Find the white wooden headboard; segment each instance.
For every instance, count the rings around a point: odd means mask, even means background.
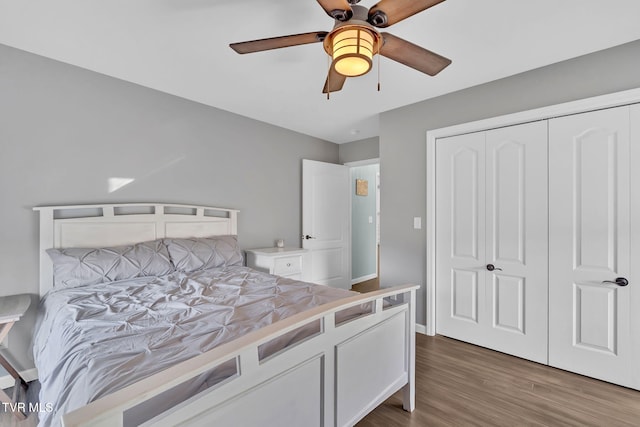
[[[170,238],[203,237],[215,235],[237,235],[237,218],[238,210],[203,206],[153,203],[125,203],[119,204],[78,205],[74,206],[46,206],[33,208],[40,213],[40,297],[53,287],[53,265],[45,249],[72,247],[94,248],[115,246],[153,240],[166,237]]]

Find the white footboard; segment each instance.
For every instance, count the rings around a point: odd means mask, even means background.
[[[171,392],[174,388],[230,360],[236,362],[236,374],[147,421],[144,425],[175,426],[346,426],[354,424],[398,390],[403,389],[404,409],[410,411],[414,410],[415,324],[415,285],[405,285],[364,294],[333,302],[293,316],[249,334],[138,382],[65,415],[63,419],[64,426],[130,426],[126,413],[148,406],[154,397]],[[259,360],[259,346],[313,321],[321,321],[321,332],[263,360]],[[362,303],[373,303],[372,313],[336,325],[336,313]]]

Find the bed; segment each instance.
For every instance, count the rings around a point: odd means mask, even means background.
[[[40,207],[40,292],[42,296],[34,340],[34,353],[41,383],[41,404],[54,410],[40,414],[42,426],[213,425],[353,425],[393,393],[403,389],[404,410],[414,410],[415,285],[400,286],[362,295],[271,275],[244,267],[237,243],[237,210],[210,207],[143,203],[135,204]]]

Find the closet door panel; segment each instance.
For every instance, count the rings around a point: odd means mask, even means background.
[[[487,309],[492,315],[488,335],[491,348],[543,363],[547,363],[547,301],[548,279],[547,246],[547,121],[540,121],[488,131],[486,138],[486,263],[496,267],[493,271],[486,270],[487,280],[491,285],[487,289]]]
[[[485,204],[484,181],[485,177],[484,132],[441,139],[436,145],[437,167],[436,173],[438,200],[436,207],[436,238],[438,245],[436,276],[437,332],[441,334],[477,344],[483,345],[484,329],[486,328],[484,263],[485,257]]]
[[[588,128],[573,136],[572,159],[574,171],[572,194],[575,199],[573,204],[574,240],[575,267],[576,273],[590,274],[592,269],[606,274],[616,272],[620,263],[620,255],[617,249],[619,237],[617,231],[619,218],[626,206],[625,200],[618,201],[618,192],[626,190],[620,186],[625,186],[627,178],[619,175],[627,156],[620,158],[628,148],[625,135],[615,128]],[[621,123],[615,126],[623,129],[626,125],[621,116]]]
[[[490,154],[488,172],[488,181],[492,187],[488,193],[492,215],[488,216],[489,221],[487,225],[489,230],[490,258],[498,262],[515,262],[519,264],[524,264],[525,220],[525,160],[526,152],[524,143],[500,136],[501,130],[489,133],[489,143],[487,147]]]
[[[550,120],[550,294],[549,363],[554,366],[624,385],[633,386],[628,373],[632,361],[630,326],[633,320],[629,305],[632,286],[621,286],[615,283],[616,278],[630,278],[630,158],[629,107],[620,107]]]

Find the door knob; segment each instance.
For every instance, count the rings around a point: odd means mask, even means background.
[[[495,270],[499,271],[503,271],[501,270],[503,269],[495,267],[493,264],[488,264],[487,263],[486,268],[489,271],[493,271]]]
[[[614,280],[616,281],[603,281],[602,284],[615,284],[619,286],[627,286],[629,283],[627,279],[623,277],[619,277]]]
[[[307,234],[308,235],[303,236],[303,239],[309,240],[310,239],[315,239],[315,237],[313,237]]]

